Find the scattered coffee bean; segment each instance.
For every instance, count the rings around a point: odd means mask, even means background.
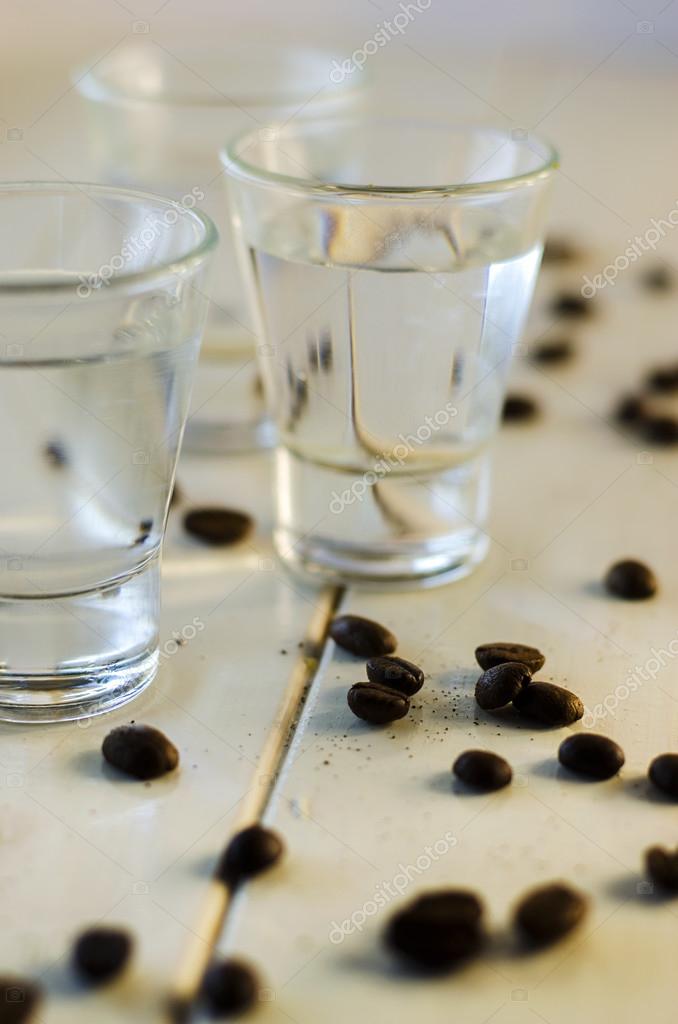
[[[481,750],[468,750],[461,754],[455,761],[452,770],[457,777],[467,785],[475,789],[489,792],[503,788],[511,782],[512,776],[512,769],[507,761],[493,752]]]
[[[188,533],[207,544],[214,546],[224,546],[238,543],[250,534],[254,524],[252,518],[245,513],[233,509],[212,507],[193,509],[184,516],[184,528]]]
[[[240,1014],[251,1008],[258,999],[259,989],[259,980],[253,969],[241,961],[229,958],[214,963],[208,968],[203,981],[202,993],[211,1014],[215,1016]]]
[[[475,656],[480,667],[486,670],[498,665],[510,662],[522,664],[534,673],[543,667],[545,660],[544,655],[537,649],[528,645],[506,642],[495,642],[479,645],[475,651]]]
[[[642,285],[649,290],[658,292],[670,290],[673,286],[673,276],[667,267],[662,266],[653,268],[645,273],[641,278]]]
[[[607,571],[604,581],[607,591],[613,595],[628,600],[641,600],[653,597],[657,590],[657,581],[653,572],[648,566],[636,560],[626,559],[616,563]]]
[[[77,972],[81,977],[94,984],[107,982],[123,971],[128,961],[132,950],[132,941],[130,935],[121,929],[106,927],[93,927],[82,933],[76,941],[73,952],[73,963]]]
[[[573,261],[579,258],[580,253],[572,243],[566,239],[553,237],[547,239],[544,246],[542,262],[545,264],[560,264]]]
[[[516,394],[508,394],[505,399],[502,411],[502,420],[505,422],[523,422],[533,420],[538,414],[539,408],[535,400],[529,396]]]
[[[639,422],[639,428],[644,439],[650,443],[665,446],[675,445],[678,441],[678,421],[675,417],[668,415],[647,415]]]
[[[370,682],[359,682],[350,687],[347,696],[348,704],[352,712],[359,718],[371,724],[383,725],[405,717],[410,709],[410,705],[408,697],[400,691],[382,684]]]
[[[574,354],[574,347],[572,341],[566,338],[560,339],[548,340],[535,344],[531,351],[530,356],[531,360],[536,363],[542,365],[559,365],[571,360]]]
[[[558,759],[563,766],[576,773],[602,780],[611,778],[620,770],[625,761],[625,755],[620,746],[608,737],[587,732],[571,735],[562,742],[558,751]]]
[[[50,464],[56,468],[63,467],[68,461],[65,447],[61,441],[53,441],[46,444],[44,450],[45,457]]]
[[[512,701],[522,688],[530,683],[532,678],[532,673],[526,665],[515,662],[504,662],[487,669],[478,679],[475,689],[475,700],[483,710],[494,710],[504,707]]]
[[[674,798],[678,799],[678,754],[674,753],[665,753],[654,758],[649,767],[649,777],[654,784],[665,793]]]
[[[482,923],[483,909],[481,902],[475,894],[462,890],[442,890],[428,893],[414,900],[392,917],[386,929],[385,940],[388,947],[408,961],[424,968],[433,969],[450,968],[478,952],[484,943],[485,935]]]
[[[420,667],[404,659],[394,656],[384,656],[370,659],[367,663],[366,668],[368,678],[371,682],[383,684],[409,697],[415,694],[422,688],[424,681],[424,672]]]
[[[553,314],[560,317],[572,319],[577,319],[589,317],[591,315],[592,309],[590,302],[585,299],[580,295],[575,293],[563,292],[553,300],[550,307]]]
[[[564,688],[545,682],[533,682],[521,690],[514,699],[513,706],[524,716],[551,727],[560,727],[570,725],[584,716],[584,706],[578,696]]]
[[[660,393],[672,393],[678,390],[678,364],[665,365],[667,366],[658,367],[651,371],[646,377],[645,384],[648,390]]]
[[[151,726],[140,724],[132,724],[114,728],[104,739],[102,747],[103,756],[107,762],[126,774],[142,780],[154,779],[175,769],[179,762],[179,754],[177,749],[169,739],[159,730]]]
[[[638,424],[646,417],[646,405],[640,397],[632,395],[627,395],[621,399],[614,412],[614,417],[616,421],[626,426],[631,425]]]
[[[563,937],[582,921],[588,906],[588,900],[583,894],[562,883],[551,883],[530,891],[522,898],[515,912],[515,923],[520,932],[530,941],[539,945],[544,945],[554,942]]]
[[[656,846],[645,851],[645,869],[651,880],[662,888],[672,892],[678,892],[678,847],[674,851]]]
[[[221,857],[215,873],[217,879],[233,887],[245,880],[254,877],[267,870],[279,861],[284,851],[283,841],[276,832],[257,824],[243,829],[232,838]]]
[[[2,976],[0,980],[0,1024],[29,1024],[42,1000],[42,990],[36,983],[18,977]]]
[[[345,614],[334,618],[330,624],[329,634],[338,646],[357,656],[368,658],[386,655],[393,653],[397,646],[397,639],[387,628],[372,620],[355,615]]]

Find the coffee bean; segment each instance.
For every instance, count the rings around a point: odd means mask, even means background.
[[[639,428],[643,437],[649,442],[659,445],[670,446],[678,442],[678,421],[675,417],[667,415],[647,415],[640,421]]]
[[[620,770],[625,761],[624,752],[618,744],[606,736],[589,733],[579,733],[567,737],[561,744],[558,751],[558,759],[563,766],[576,773],[602,780],[611,778]]]
[[[543,667],[545,660],[544,655],[537,649],[528,645],[506,642],[495,642],[479,645],[475,651],[475,656],[480,667],[486,670],[498,665],[510,662],[519,663],[527,667],[533,674]]]
[[[251,1008],[258,999],[259,989],[259,980],[253,969],[238,960],[229,958],[213,963],[208,969],[204,977],[202,993],[211,1014],[215,1016],[240,1014]]]
[[[132,724],[114,728],[104,739],[101,751],[106,761],[121,771],[138,779],[147,780],[161,776],[175,769],[179,762],[179,753],[173,743],[159,730],[151,726],[140,724]]]
[[[638,424],[643,420],[646,415],[646,406],[644,402],[640,397],[633,395],[627,395],[622,398],[615,409],[614,416],[615,420],[624,425],[629,425]]]
[[[662,266],[653,268],[645,273],[641,279],[642,285],[649,290],[658,292],[670,290],[673,286],[673,276],[667,267]]]
[[[532,420],[537,417],[539,410],[537,403],[534,399],[526,395],[512,394],[508,394],[505,399],[502,411],[502,420],[505,422],[524,422]]]
[[[383,684],[408,696],[412,696],[422,688],[424,681],[424,672],[420,667],[404,659],[393,656],[384,656],[370,659],[367,663],[366,668],[368,679],[372,682]]]
[[[607,571],[604,581],[607,591],[613,595],[628,600],[642,600],[654,596],[657,590],[657,581],[651,569],[641,562],[631,559],[626,559],[616,563]]]
[[[522,899],[515,912],[515,924],[524,937],[536,944],[544,945],[554,942],[563,937],[582,921],[588,907],[588,900],[583,894],[562,883],[551,883],[529,891]]]
[[[678,892],[678,847],[674,851],[656,846],[645,851],[645,863],[646,871],[652,881],[662,888],[672,892]]]
[[[397,647],[396,637],[386,628],[380,624],[369,619],[355,615],[345,614],[334,618],[330,624],[329,634],[338,646],[357,656],[368,658],[391,654]]]
[[[580,295],[575,293],[563,292],[552,301],[550,308],[552,313],[559,317],[571,319],[580,319],[589,317],[592,312],[592,307],[589,301],[585,299]]]
[[[580,253],[571,242],[563,238],[554,238],[547,239],[544,245],[542,262],[545,264],[560,264],[574,261],[579,258]]]
[[[662,791],[672,797],[678,799],[678,754],[674,753],[665,753],[654,758],[649,767],[649,776],[652,782]]]
[[[457,777],[467,785],[475,789],[488,792],[503,788],[511,782],[512,776],[512,769],[508,762],[500,756],[489,751],[479,750],[469,750],[464,752],[455,760],[452,770]]]
[[[660,393],[675,393],[678,389],[678,365],[673,364],[655,368],[647,376],[645,382],[646,387],[648,390]]]
[[[535,344],[530,354],[530,358],[534,362],[541,365],[558,365],[570,361],[574,354],[574,347],[572,341],[566,338],[551,340],[546,340],[538,344]]]
[[[59,441],[53,441],[46,444],[44,450],[45,458],[53,467],[58,468],[62,467],[67,464],[68,460],[65,447],[63,443]]]
[[[400,691],[382,684],[370,682],[361,682],[353,685],[349,690],[347,696],[348,705],[353,713],[359,718],[372,724],[383,725],[402,718],[406,716],[410,708],[409,698]]]
[[[185,530],[193,536],[211,546],[225,546],[235,544],[241,541],[251,533],[254,524],[252,518],[245,513],[233,509],[212,507],[205,507],[192,510],[185,515],[183,522]]]
[[[18,977],[2,976],[0,980],[0,1024],[26,1024],[34,1018],[34,1014],[42,1000],[42,990],[36,983]]]
[[[420,967],[431,969],[450,968],[478,952],[486,940],[482,924],[483,906],[475,894],[462,890],[442,890],[428,893],[414,900],[392,917],[386,929],[385,940],[388,947],[408,961]]]
[[[95,984],[111,980],[123,970],[129,959],[132,949],[132,940],[128,933],[120,929],[105,927],[93,927],[82,933],[76,941],[73,952],[73,964],[78,974],[87,981]]]
[[[501,708],[509,704],[522,688],[530,683],[532,678],[532,673],[526,665],[515,662],[504,662],[487,669],[478,679],[475,689],[475,699],[479,706],[485,710],[493,710]]]
[[[551,727],[560,727],[570,725],[583,717],[584,705],[576,695],[566,689],[547,682],[533,682],[518,693],[514,699],[513,706],[524,716]]]
[[[256,823],[240,831],[232,838],[221,857],[216,869],[215,878],[233,887],[245,880],[254,877],[267,870],[277,863],[284,853],[284,843],[277,833]]]

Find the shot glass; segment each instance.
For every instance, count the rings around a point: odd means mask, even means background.
[[[345,110],[359,94],[364,72],[347,74],[327,52],[301,48],[267,47],[259,40],[236,50],[220,46],[218,51],[197,51],[179,44],[164,48],[142,35],[116,48],[85,74],[75,74],[77,89],[87,101],[95,160],[104,180],[127,186],[148,188],[176,198],[193,194],[218,227],[220,238],[210,290],[211,301],[186,434],[186,449],[213,454],[270,446],[276,436],[264,405],[256,368],[254,326],[238,269],[223,189],[219,150],[225,140],[248,129],[261,132],[264,137],[274,133],[278,124],[296,116],[300,110],[315,109],[325,114]]]
[[[153,679],[158,662],[159,558],[175,467],[189,402],[191,381],[207,309],[204,274],[218,234],[203,213],[152,195],[102,186],[53,183],[0,184],[0,428],[0,461],[4,482],[0,499],[0,719],[26,722],[74,719],[112,709],[133,698]]]
[[[276,545],[283,560],[296,571],[335,581],[401,584],[442,582],[468,573],[486,553],[489,482],[488,450],[499,421],[511,355],[526,317],[541,257],[547,196],[556,163],[555,151],[539,140],[492,129],[374,118],[295,121],[270,139],[254,132],[233,141],[223,153],[236,224],[265,343],[260,348],[263,381],[278,425]]]

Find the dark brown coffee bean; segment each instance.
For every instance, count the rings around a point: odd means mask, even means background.
[[[62,467],[67,464],[68,460],[65,447],[63,443],[59,441],[53,441],[46,444],[44,450],[45,458],[53,467],[58,468]]]
[[[396,638],[387,628],[372,620],[355,615],[345,614],[334,618],[330,624],[329,634],[338,646],[357,656],[368,658],[391,654],[395,651],[397,644]]]
[[[279,861],[285,851],[283,841],[277,833],[256,823],[240,831],[232,838],[221,857],[215,873],[216,878],[232,887],[269,869]]]
[[[559,317],[571,319],[581,319],[589,317],[592,312],[592,307],[589,300],[584,299],[581,295],[575,293],[563,292],[554,299],[551,304],[551,312],[555,315]]]
[[[503,707],[510,703],[523,687],[528,685],[532,678],[532,673],[526,665],[515,662],[504,662],[486,670],[478,679],[475,689],[475,698],[479,706],[485,710],[495,710]]]
[[[179,762],[179,753],[173,743],[159,730],[151,726],[140,724],[131,724],[115,728],[104,738],[102,752],[106,761],[121,771],[138,779],[147,780],[161,776],[175,769]]]
[[[505,399],[502,411],[502,420],[505,422],[524,422],[532,420],[536,418],[539,412],[539,408],[536,401],[527,395],[509,394]]]
[[[670,446],[678,443],[678,421],[675,417],[667,415],[647,415],[639,422],[639,428],[643,437],[649,442],[659,445]]]
[[[665,793],[674,798],[678,799],[678,754],[674,753],[665,753],[654,758],[649,767],[649,777],[654,784]]]
[[[658,292],[669,291],[673,286],[673,276],[667,267],[661,266],[648,270],[641,278],[642,285],[649,290]]]
[[[631,425],[640,423],[646,415],[646,406],[644,402],[640,397],[632,395],[627,395],[621,399],[616,408],[614,413],[614,417],[616,421],[624,425]]]
[[[556,941],[563,937],[578,925],[585,916],[588,906],[588,900],[583,894],[562,883],[551,883],[530,891],[521,900],[515,912],[515,924],[524,937],[536,944],[545,945]]]
[[[25,1024],[34,1019],[34,1015],[42,1000],[42,990],[36,983],[18,977],[2,976],[0,980],[0,1024]]]
[[[506,642],[496,642],[479,645],[475,651],[475,656],[480,667],[486,670],[498,665],[510,662],[522,664],[528,668],[533,674],[543,667],[545,660],[544,655],[536,648],[522,644]]]
[[[243,540],[251,533],[254,524],[252,518],[245,513],[233,509],[212,507],[193,509],[184,516],[184,527],[187,532],[196,538],[211,546],[225,546],[235,544]]]
[[[534,345],[530,355],[532,361],[540,365],[559,365],[571,360],[574,354],[574,346],[571,340],[566,338],[561,339],[547,340]]]
[[[385,940],[389,948],[408,961],[420,967],[431,969],[450,968],[477,953],[485,942],[485,934],[482,923],[483,909],[481,902],[473,893],[461,890],[443,890],[428,893],[413,901],[393,916],[386,929]]]
[[[561,727],[569,725],[582,718],[585,710],[582,702],[575,694],[562,687],[546,682],[533,682],[518,693],[513,702],[513,706],[524,716],[551,727]]]
[[[259,989],[259,980],[253,969],[241,961],[229,958],[213,963],[207,970],[203,983],[203,996],[212,1015],[216,1016],[240,1014],[250,1009],[258,999]]]
[[[393,656],[384,656],[370,659],[367,663],[366,668],[368,679],[372,682],[381,683],[408,696],[412,696],[422,688],[424,681],[424,672],[420,667],[404,659]]]
[[[76,941],[73,952],[73,960],[74,968],[81,977],[93,984],[102,983],[110,980],[123,971],[128,961],[132,950],[132,940],[129,934],[121,929],[106,927],[93,927],[82,933]]]
[[[656,368],[649,373],[646,378],[645,383],[647,389],[659,393],[672,393],[678,391],[678,365],[673,364]]]
[[[641,562],[631,559],[626,559],[616,563],[607,571],[604,581],[607,591],[615,596],[628,600],[641,600],[653,597],[657,590],[657,581],[651,569]]]
[[[568,262],[572,262],[579,258],[580,254],[576,247],[566,238],[547,238],[544,246],[542,262],[545,264],[560,264]]]
[[[558,759],[563,766],[576,773],[602,780],[611,778],[620,770],[625,761],[624,752],[618,744],[606,736],[589,733],[579,733],[567,737],[561,744],[558,751]]]
[[[353,713],[359,718],[371,724],[383,725],[405,717],[409,711],[410,705],[408,697],[400,691],[382,684],[370,682],[361,682],[353,685],[349,690],[347,696],[348,705]]]
[[[481,750],[469,750],[462,753],[455,761],[452,770],[457,777],[467,785],[475,789],[488,792],[500,789],[508,785],[512,778],[512,769],[507,761],[493,752]]]
[[[674,851],[656,846],[645,851],[645,869],[651,880],[662,888],[672,892],[678,892],[678,847]]]

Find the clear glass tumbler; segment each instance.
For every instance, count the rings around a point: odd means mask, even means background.
[[[92,146],[103,180],[121,185],[148,188],[179,199],[191,193],[217,225],[221,236],[210,287],[211,301],[186,434],[186,449],[215,454],[271,445],[275,437],[257,376],[254,327],[238,269],[223,188],[219,150],[225,141],[246,130],[256,130],[265,137],[302,110],[313,109],[324,114],[346,109],[359,93],[364,74],[337,76],[332,54],[311,49],[265,46],[261,40],[209,50],[196,50],[180,44],[165,48],[143,34],[117,47],[85,74],[76,74],[77,89],[88,102]]]
[[[488,447],[498,424],[511,354],[526,317],[541,256],[547,194],[556,163],[555,151],[532,137],[490,129],[384,119],[357,119],[295,121],[269,140],[253,133],[235,140],[223,153],[235,218],[266,343],[262,350],[262,375],[278,425],[276,543],[283,560],[294,569],[331,580],[391,583],[440,582],[465,574],[485,555],[488,500]]]
[[[112,709],[135,696],[153,678],[158,661],[159,561],[165,521],[207,306],[203,288],[206,268],[218,235],[205,215],[160,197],[102,186],[50,183],[0,185],[0,416],[0,463],[5,483],[0,496],[0,719],[29,722],[72,719]]]

